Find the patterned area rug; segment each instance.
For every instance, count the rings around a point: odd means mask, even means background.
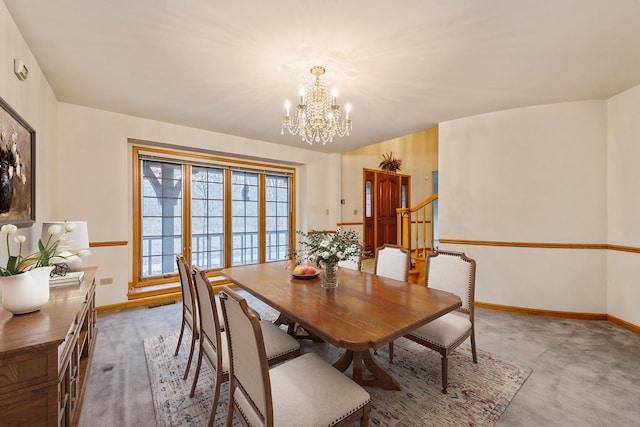
[[[472,364],[470,347],[463,343],[449,358],[449,377],[448,394],[441,393],[440,354],[405,339],[400,339],[395,342],[394,364],[388,364],[388,348],[378,349],[377,361],[390,372],[402,389],[401,391],[386,391],[378,388],[366,387],[372,398],[372,409],[370,422],[371,426],[491,426],[496,422],[531,373],[531,369],[503,360],[483,351],[478,350],[478,364]],[[182,380],[188,354],[189,336],[185,337],[178,356],[173,357],[178,335],[177,331],[161,336],[144,339],[144,345],[158,426],[203,426],[207,424],[212,402],[213,376],[208,365],[204,361],[194,398],[188,397],[196,365],[194,361],[186,381]],[[328,344],[302,341],[303,352],[314,351],[331,363],[338,359],[342,351]],[[221,395],[214,426],[223,426],[226,419],[228,388],[226,383],[221,386]],[[275,312],[259,310],[265,319],[275,318]]]

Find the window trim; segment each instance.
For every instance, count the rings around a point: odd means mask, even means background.
[[[191,218],[190,194],[191,176],[185,173],[186,165],[196,165],[221,168],[225,169],[225,181],[230,179],[232,170],[242,170],[260,173],[260,192],[264,192],[264,184],[265,174],[277,174],[290,177],[290,212],[291,220],[290,247],[295,247],[296,202],[296,167],[250,161],[243,159],[211,155],[187,151],[152,147],[141,145],[132,144],[132,209],[133,216],[132,227],[132,280],[129,285],[130,288],[143,289],[150,286],[168,284],[175,284],[179,277],[177,273],[151,277],[142,277],[142,166],[143,160],[156,160],[183,164],[183,218]],[[264,246],[266,242],[264,229],[266,208],[260,203],[260,239],[261,243],[260,262],[265,262],[265,255]],[[225,185],[225,218],[231,218],[231,185]],[[231,257],[231,239],[225,239],[225,265],[230,265]],[[190,221],[183,221],[183,235],[191,235]],[[209,276],[219,276],[219,269],[210,270]],[[190,250],[186,247],[183,238],[183,253],[190,254]],[[261,194],[263,202],[265,194]]]

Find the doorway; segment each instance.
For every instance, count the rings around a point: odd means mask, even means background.
[[[398,224],[396,209],[410,207],[410,176],[365,169],[363,173],[364,216],[363,227],[363,239],[366,251],[373,253],[375,249],[386,243],[391,244],[398,244],[397,236]]]

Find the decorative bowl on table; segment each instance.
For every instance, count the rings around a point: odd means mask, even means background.
[[[297,279],[312,279],[318,277],[320,273],[320,269],[312,266],[299,265],[294,268],[290,270],[292,276]]]

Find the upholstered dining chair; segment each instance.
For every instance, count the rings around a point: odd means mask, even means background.
[[[358,420],[361,426],[368,426],[371,403],[368,392],[314,353],[307,353],[270,369],[265,356],[265,343],[262,329],[258,320],[249,309],[247,301],[236,292],[225,286],[222,291],[221,298],[227,329],[230,359],[229,404],[226,426],[231,427],[235,415],[246,425],[271,427],[304,426],[347,426]]]
[[[214,374],[215,380],[213,398],[213,405],[208,425],[212,426],[214,421],[220,393],[221,383],[228,381],[228,358],[223,356],[227,352],[226,337],[221,331],[221,323],[218,314],[215,294],[205,272],[193,265],[193,279],[197,304],[200,336],[199,343],[199,350],[196,368],[190,394],[190,398],[194,395],[200,372],[203,356],[207,359]]]
[[[191,269],[182,254],[176,254],[176,261],[180,280],[182,295],[182,314],[181,327],[177,345],[174,353],[174,357],[178,355],[186,327],[191,330],[191,340],[190,351],[183,379],[187,379],[195,348],[196,342],[199,336],[197,316],[196,301],[193,280]]]
[[[398,245],[385,244],[375,250],[374,273],[376,275],[406,282],[408,278],[410,266],[410,254],[408,250]]]
[[[362,256],[352,256],[345,260],[339,261],[338,264],[339,267],[346,268],[354,270],[361,271],[362,267]],[[363,246],[359,243],[361,253],[362,253],[364,257],[364,250]]]
[[[459,252],[437,251],[427,255],[426,264],[425,283],[427,287],[451,292],[459,296],[462,301],[462,305],[458,312],[448,313],[405,335],[406,338],[439,352],[441,356],[442,382],[442,392],[446,394],[448,381],[448,356],[461,344],[468,338],[470,338],[473,363],[477,363],[474,322],[474,301],[476,264],[474,260]]]
[[[344,268],[346,268],[359,271],[361,270],[361,257],[350,257],[350,258],[338,262],[338,266]]]
[[[218,316],[218,307],[221,307],[205,271],[201,270],[196,266],[192,266],[197,302],[200,335],[198,355],[196,369],[190,393],[190,397],[194,396],[204,356],[215,374],[215,381],[212,411],[209,420],[209,426],[213,425],[220,393],[220,384],[229,380],[229,356],[227,346],[228,338],[226,332],[221,330],[221,322]],[[300,344],[292,337],[268,320],[259,320],[259,325],[265,340],[266,357],[269,365],[276,364],[300,354]]]
[[[398,245],[386,244],[376,249],[374,263],[374,274],[384,277],[406,282],[408,281],[410,265],[410,252],[406,249]],[[389,362],[393,363],[393,341],[389,345]],[[377,349],[374,349],[374,354],[377,354]]]

